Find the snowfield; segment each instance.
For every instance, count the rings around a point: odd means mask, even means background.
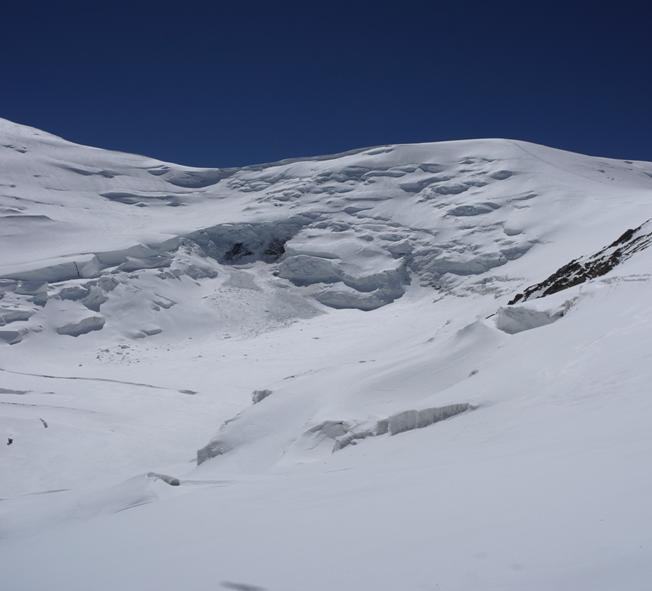
[[[652,586],[652,396],[652,225],[652,163],[589,157],[523,142],[499,139],[374,147],[341,154],[229,169],[199,169],[74,144],[49,134],[0,119],[0,584],[6,591],[162,591],[505,590],[647,590]]]

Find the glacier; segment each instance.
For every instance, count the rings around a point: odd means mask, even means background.
[[[651,273],[652,163],[585,156],[517,140],[491,139],[371,147],[343,153],[234,168],[196,168],[74,144],[49,133],[0,119],[0,572],[6,589],[116,590],[241,589],[330,591],[334,589],[645,590],[652,576],[652,535],[650,458],[652,294]]]

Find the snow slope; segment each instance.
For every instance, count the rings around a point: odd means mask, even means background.
[[[0,119],[0,571],[10,590],[219,589],[318,590],[347,589],[648,589],[652,574],[652,516],[649,510],[652,405],[649,398],[652,307],[647,219],[652,218],[652,164],[588,157],[512,140],[485,140],[377,147],[341,154],[232,169],[197,169],[79,145]],[[561,288],[544,292],[550,275]],[[576,258],[589,271],[578,280]],[[629,228],[631,241],[613,244]]]

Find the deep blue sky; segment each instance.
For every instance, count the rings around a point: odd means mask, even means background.
[[[3,2],[0,60],[0,116],[44,129],[81,143],[145,154],[171,161],[202,166],[235,165],[332,152],[376,144],[484,137],[518,138],[597,155],[652,160],[652,30],[643,4],[585,2],[354,2],[177,2],[87,2]]]

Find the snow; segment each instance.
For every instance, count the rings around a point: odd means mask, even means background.
[[[381,147],[237,169],[197,169],[79,145],[0,119],[0,573],[8,590],[243,589],[330,591],[334,589],[644,590],[652,575],[652,477],[646,467],[652,450],[649,349],[652,331],[651,250],[642,242],[605,273],[548,295],[508,305],[517,293],[537,284],[574,259],[590,262],[619,236],[652,218],[652,164],[584,156],[511,140],[484,140]]]

